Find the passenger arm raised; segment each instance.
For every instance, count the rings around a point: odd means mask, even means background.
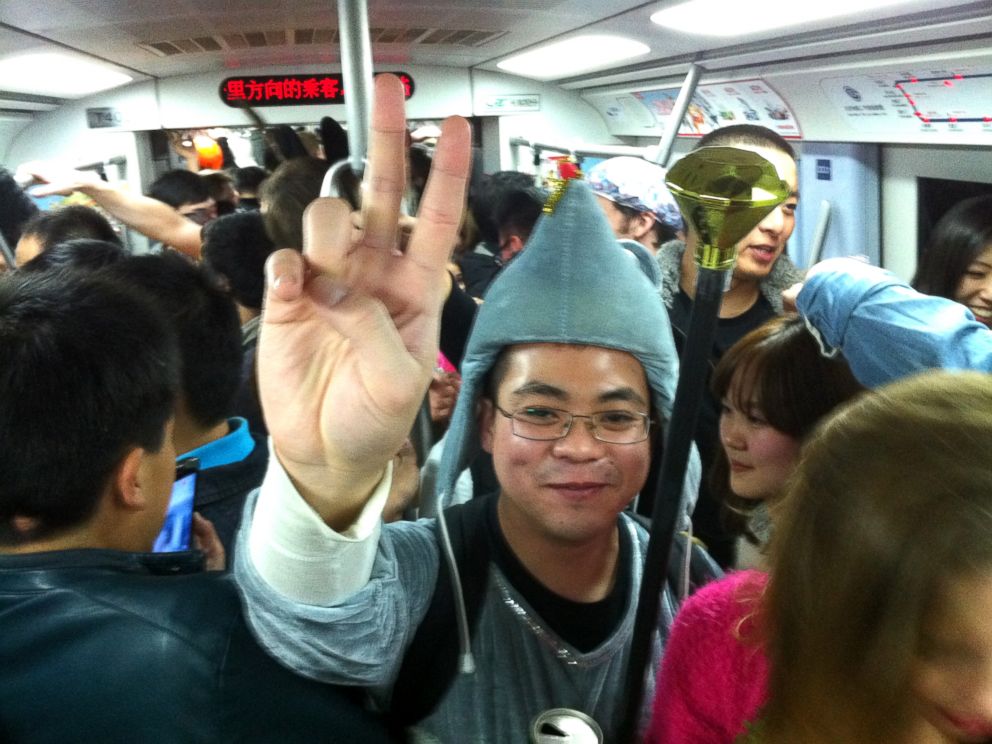
[[[840,349],[859,381],[870,388],[928,369],[972,369],[992,372],[992,332],[977,320],[965,306],[947,299],[920,294],[885,270],[852,259],[836,258],[822,262],[811,269],[801,290],[791,289],[798,310],[815,332],[825,351]]]
[[[403,87],[394,76],[382,75],[375,79],[375,99],[361,229],[353,229],[346,202],[324,198],[311,204],[304,216],[304,254],[282,250],[271,257],[267,267],[268,286],[258,351],[261,398],[276,457],[300,495],[333,530],[345,531],[355,522],[409,432],[428,385],[437,355],[439,318],[446,287],[446,261],[455,238],[463,206],[469,160],[470,131],[463,119],[446,120],[415,230],[404,252],[398,248],[398,223],[405,182]]]
[[[199,259],[201,248],[201,226],[181,215],[169,205],[156,199],[128,192],[116,185],[105,182],[94,172],[73,170],[46,163],[35,162],[22,165],[18,170],[45,184],[34,188],[32,194],[38,196],[58,194],[67,195],[76,190],[88,196],[111,215],[134,230],[170,246],[195,259]]]

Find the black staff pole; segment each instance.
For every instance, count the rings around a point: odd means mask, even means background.
[[[705,147],[688,154],[670,169],[666,182],[680,208],[689,230],[696,236],[697,284],[671,417],[668,426],[652,516],[652,527],[646,556],[625,683],[624,714],[620,742],[633,742],[638,732],[646,675],[656,672],[650,667],[654,634],[657,629],[660,596],[682,507],[682,495],[685,472],[707,375],[708,362],[722,297],[736,259],[736,244],[789,195],[789,189],[772,164],[754,152],[731,147]]]
[[[7,242],[2,233],[0,233],[0,253],[3,257],[8,269],[12,269],[16,268],[16,259],[14,251]]]

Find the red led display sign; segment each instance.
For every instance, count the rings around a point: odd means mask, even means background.
[[[222,101],[230,107],[307,105],[324,104],[341,104],[346,101],[342,75],[337,73],[231,77],[224,79],[219,87]],[[414,92],[414,82],[412,77],[404,72],[394,73],[404,85],[406,99],[411,98]]]

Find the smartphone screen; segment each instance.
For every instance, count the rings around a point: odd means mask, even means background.
[[[195,488],[199,459],[190,458],[177,463],[176,476],[162,529],[155,541],[153,548],[153,552],[172,552],[188,550],[190,546],[192,517],[194,509]]]

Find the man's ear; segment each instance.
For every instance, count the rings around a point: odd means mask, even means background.
[[[141,447],[133,447],[127,451],[114,470],[111,477],[111,485],[113,489],[115,503],[127,509],[140,509],[146,506],[147,500],[142,488],[140,472],[145,452]]]
[[[491,400],[483,397],[479,399],[476,408],[476,417],[480,440],[481,447],[487,453],[492,454],[493,431],[495,409]]]
[[[655,221],[654,215],[650,212],[638,212],[633,219],[632,231],[634,234],[634,239],[643,243],[642,239],[652,231]]]
[[[501,258],[504,262],[509,260],[522,250],[524,247],[524,242],[519,235],[513,234],[508,236],[501,253]]]

